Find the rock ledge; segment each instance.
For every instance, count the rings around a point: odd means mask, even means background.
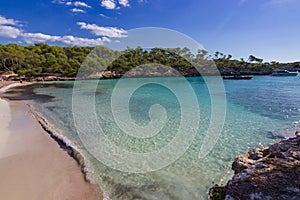
[[[286,139],[268,147],[263,147],[254,149],[245,154],[238,156],[232,164],[232,168],[236,174],[232,178],[225,187],[217,185],[210,189],[210,199],[263,199],[297,200],[300,199],[300,130],[295,133],[297,137]]]

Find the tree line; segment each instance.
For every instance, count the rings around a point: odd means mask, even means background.
[[[61,74],[59,75],[74,77],[81,66],[91,72],[105,70],[114,71],[119,74],[123,74],[137,66],[156,63],[169,66],[188,76],[195,67],[208,71],[215,65],[220,70],[222,74],[231,73],[237,73],[269,72],[277,68],[299,68],[300,62],[292,63],[263,62],[263,59],[250,55],[247,60],[242,58],[240,60],[232,59],[232,55],[226,55],[218,51],[213,55],[209,55],[207,51],[203,50],[199,50],[194,55],[189,48],[160,48],[144,49],[140,47],[132,48],[128,47],[123,51],[116,51],[104,46],[100,46],[95,48],[89,47],[68,46],[66,47],[54,46],[41,43],[28,46],[23,46],[15,44],[0,45],[0,72],[13,71],[20,75],[29,75],[34,76],[46,74]]]

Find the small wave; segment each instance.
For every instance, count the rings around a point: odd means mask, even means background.
[[[33,117],[38,121],[41,126],[60,146],[63,149],[78,163],[81,168],[81,170],[84,175],[85,181],[86,181],[92,184],[97,184],[95,180],[93,178],[93,174],[91,170],[87,167],[84,155],[78,147],[70,140],[66,137],[61,134],[56,130],[52,124],[50,124],[42,114],[35,110],[33,106],[29,104],[26,105],[29,107],[29,110]],[[103,200],[110,200],[110,199],[106,191],[103,190],[99,184],[98,186],[103,196]]]

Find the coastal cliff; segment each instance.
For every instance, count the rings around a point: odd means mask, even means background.
[[[279,142],[268,147],[257,148],[235,158],[235,160],[232,165],[232,169],[234,170],[235,174],[231,180],[229,180],[226,186],[219,186],[217,185],[210,189],[210,199],[270,199],[293,200],[300,199],[300,130],[295,133],[296,136]]]

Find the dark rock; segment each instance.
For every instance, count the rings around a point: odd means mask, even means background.
[[[290,138],[279,142],[269,147],[256,148],[243,155],[238,156],[233,163],[232,168],[234,170],[235,174],[225,187],[216,186],[210,191],[222,191],[221,194],[224,194],[221,199],[278,199],[283,200],[300,199],[300,132],[297,131],[294,138]],[[210,199],[217,199],[213,197],[210,192]]]
[[[221,200],[225,199],[225,195],[226,191],[225,188],[216,184],[216,185],[209,190],[209,195],[211,200]]]

